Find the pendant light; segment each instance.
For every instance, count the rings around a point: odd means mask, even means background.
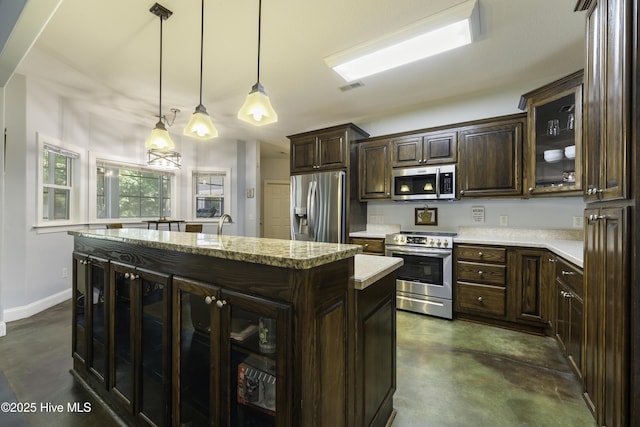
[[[258,50],[257,73],[257,82],[252,88],[244,104],[238,112],[238,118],[254,125],[259,126],[277,122],[277,115],[272,107],[264,88],[260,83],[260,53],[261,31],[261,6],[262,0],[259,0],[258,33]]]
[[[169,135],[163,122],[162,109],[162,27],[162,21],[168,19],[172,14],[172,12],[156,2],[149,11],[160,18],[160,62],[159,85],[159,120],[144,144],[147,149],[161,150],[162,151],[172,150],[176,147]]]
[[[201,27],[200,72],[200,100],[199,104],[192,115],[190,120],[184,130],[185,135],[202,140],[206,140],[214,138],[218,136],[218,132],[211,120],[210,117],[202,103],[203,61],[203,44],[204,22],[204,0],[201,1]]]

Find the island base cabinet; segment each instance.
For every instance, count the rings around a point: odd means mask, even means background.
[[[350,325],[355,326],[355,356],[353,362],[355,366],[355,401],[354,420],[348,424],[358,427],[385,427],[394,415],[393,398],[396,388],[396,314],[395,273],[385,276],[364,289],[351,291],[351,315],[356,321],[349,321]]]
[[[285,397],[291,395],[286,373],[290,360],[290,309],[288,305],[223,289],[216,285],[175,277],[173,293],[173,337],[174,341],[173,364],[173,425],[232,426],[291,426],[289,402]]]

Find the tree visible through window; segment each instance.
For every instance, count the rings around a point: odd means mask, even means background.
[[[152,171],[147,169],[101,162],[97,162],[96,172],[96,217],[100,219],[131,218],[155,218],[171,216],[172,180],[173,173]]]

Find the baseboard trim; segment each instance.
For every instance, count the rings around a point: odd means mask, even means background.
[[[0,337],[5,336],[6,334],[6,324],[3,320],[3,322],[0,322]]]
[[[23,306],[7,309],[4,310],[4,322],[10,322],[26,318],[34,315],[40,312],[56,305],[70,299],[72,295],[71,288],[68,289]],[[5,326],[4,323],[0,323],[0,332],[2,332],[2,327]],[[6,334],[6,326],[4,329],[4,334],[0,334],[1,336]]]

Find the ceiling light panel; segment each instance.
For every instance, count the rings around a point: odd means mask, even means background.
[[[469,0],[414,23],[395,32],[359,45],[340,53],[325,58],[326,63],[347,81],[352,81],[385,71],[441,53],[473,42],[479,33],[479,21],[477,0]]]

